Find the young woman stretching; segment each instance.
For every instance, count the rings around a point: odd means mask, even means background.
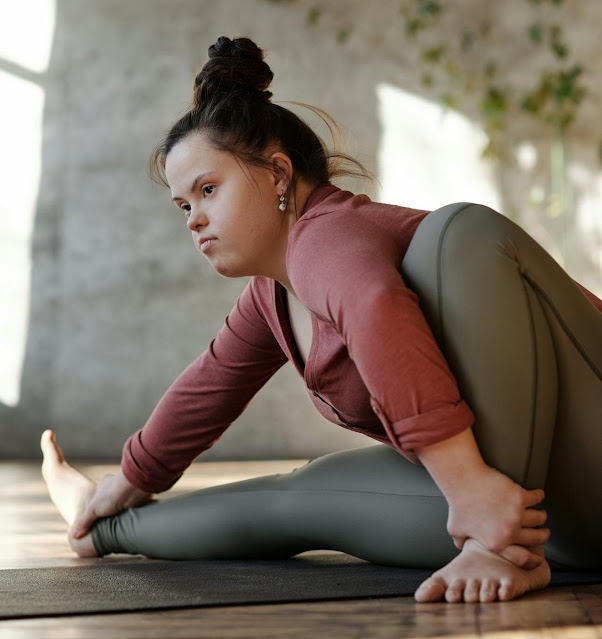
[[[209,50],[209,60],[196,78],[193,104],[153,153],[153,163],[185,217],[195,244],[217,272],[226,277],[252,276],[217,336],[166,392],[146,424],[125,443],[120,470],[95,484],[66,463],[51,430],[42,434],[43,473],[53,500],[68,523],[70,545],[80,557],[127,553],[167,559],[288,557],[312,549],[335,549],[378,563],[436,569],[414,594],[418,601],[504,601],[549,584],[550,568],[602,567],[599,531],[602,525],[602,302],[573,281],[535,241],[505,217],[479,205],[452,205],[431,213],[375,202],[336,187],[330,179],[346,173],[335,167],[321,140],[294,113],[269,101],[272,76],[261,51],[250,39],[221,37]],[[290,360],[304,381],[314,405],[326,419],[379,441],[375,446],[325,455],[294,471],[205,489],[161,502],[151,496],[170,488],[199,454],[213,445],[273,374]]]

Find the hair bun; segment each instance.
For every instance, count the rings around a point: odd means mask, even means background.
[[[268,65],[263,61],[264,53],[253,41],[247,38],[237,38],[233,40],[221,35],[215,44],[209,47],[209,60],[196,77],[194,85],[193,106],[198,106],[217,94],[231,94],[235,92],[260,101],[269,101],[273,94],[267,90],[273,78],[273,74]]]

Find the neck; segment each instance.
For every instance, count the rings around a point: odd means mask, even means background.
[[[288,224],[287,233],[287,241],[285,247],[284,252],[279,261],[277,272],[273,278],[284,286],[288,292],[298,298],[292,285],[288,277],[286,266],[286,250],[288,246],[288,237],[293,227],[298,221],[295,215],[300,215],[304,210],[309,197],[316,187],[300,180],[297,182],[296,201],[296,212],[295,209],[295,202],[289,201],[286,213],[286,223]]]

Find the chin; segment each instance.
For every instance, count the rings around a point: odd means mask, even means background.
[[[249,274],[242,269],[238,268],[234,266],[221,264],[217,263],[218,264],[212,264],[213,269],[220,275],[227,278],[236,278],[243,277]]]

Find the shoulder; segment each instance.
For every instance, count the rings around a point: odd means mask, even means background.
[[[318,195],[314,200],[314,193],[309,200],[309,205],[290,231],[287,254],[287,268],[294,268],[298,263],[316,260],[322,261],[327,257],[331,263],[337,254],[344,255],[351,259],[351,256],[366,252],[373,253],[392,259],[400,256],[404,253],[417,226],[429,212],[396,205],[372,201],[370,197],[364,194],[355,194],[330,185],[330,189],[325,186],[317,188]]]
[[[308,211],[308,216],[303,215],[292,228],[289,235],[286,262],[288,276],[300,300],[312,311],[326,318],[335,318],[343,304],[360,298],[364,302],[398,286],[400,281],[399,271],[403,257],[415,228],[428,212],[373,202],[366,196],[356,196],[347,192],[336,193]]]

